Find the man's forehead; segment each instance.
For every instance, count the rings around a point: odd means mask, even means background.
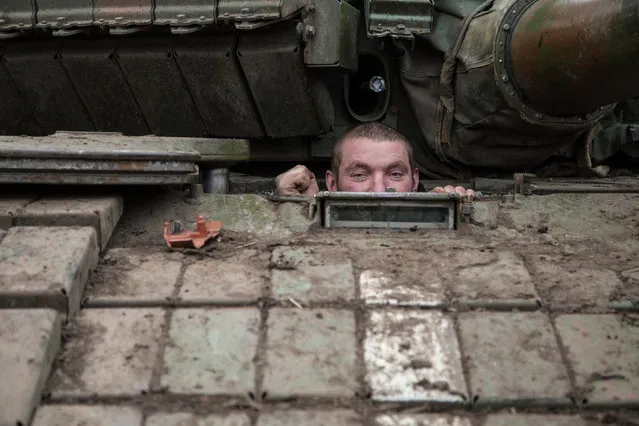
[[[408,161],[408,150],[405,143],[400,140],[378,140],[365,137],[356,137],[343,140],[340,151],[342,161],[345,159],[345,153],[347,157],[355,156],[359,156],[359,154],[373,154],[380,151],[386,151],[391,150],[402,156],[405,156]]]

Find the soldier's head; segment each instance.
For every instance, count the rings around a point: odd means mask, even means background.
[[[326,183],[329,191],[378,192],[385,192],[388,188],[392,188],[397,192],[411,192],[416,191],[419,183],[419,172],[414,161],[412,147],[409,142],[401,133],[390,127],[378,122],[370,122],[358,125],[346,131],[336,142],[333,148],[331,168],[326,174]]]

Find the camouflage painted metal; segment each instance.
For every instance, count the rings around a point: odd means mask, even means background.
[[[316,6],[307,9],[306,17],[303,23],[298,24],[298,30],[306,42],[307,47],[304,51],[304,61],[306,65],[320,67],[329,66],[342,68],[349,71],[356,71],[358,66],[357,55],[360,15],[358,10],[343,0],[325,0],[320,8]]]
[[[429,34],[432,30],[434,18],[434,5],[433,0],[365,0],[365,6],[368,35],[371,37],[381,37],[390,36],[394,38],[406,38],[411,39],[416,35]]]
[[[38,0],[38,10],[36,16],[36,28],[52,28],[56,29],[61,28],[84,27],[93,25],[93,0]]]
[[[300,0],[220,0],[218,6],[218,19],[221,21],[233,21],[236,28],[243,29],[251,29],[268,24],[269,21],[284,19],[301,9],[306,3]]]
[[[202,25],[206,25],[215,23],[217,19],[217,2],[206,0],[155,0],[155,7],[154,12],[155,20],[155,24],[160,25],[183,26]]]
[[[639,6],[636,1],[618,0],[608,0],[602,2],[539,0],[529,5],[521,3],[521,7],[511,12],[520,16],[513,27],[509,43],[509,54],[515,85],[531,105],[542,112],[554,115],[570,115],[585,114],[601,106],[619,101],[627,97],[639,95],[639,80],[636,73],[639,68]]]
[[[2,10],[0,10],[0,32],[0,38],[9,38],[15,35],[14,30],[24,30],[31,29],[35,22],[35,6],[32,1],[18,0],[4,0]]]
[[[486,170],[509,173],[529,171],[555,155],[573,158],[578,167],[592,167],[592,159],[608,158],[625,143],[636,139],[629,123],[605,123],[620,101],[639,95],[639,82],[634,76],[639,56],[639,0],[359,0],[4,0],[0,18],[0,134],[42,136],[61,131],[121,132],[132,137],[147,135],[209,139],[228,138],[251,143],[251,159],[283,159],[282,152],[301,152],[299,160],[330,157],[332,143],[344,129],[360,122],[381,120],[403,132],[413,143],[417,163],[426,177],[463,179]]]
[[[95,25],[101,26],[118,27],[125,27],[151,24],[153,21],[153,0],[94,0],[94,17]]]

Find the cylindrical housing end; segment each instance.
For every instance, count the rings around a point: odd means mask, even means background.
[[[600,107],[639,95],[639,0],[537,0],[524,12],[512,30],[509,49],[509,70],[514,83],[527,103],[539,112],[556,116],[573,116],[588,113]]]

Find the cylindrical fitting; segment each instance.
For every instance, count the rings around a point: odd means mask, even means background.
[[[512,35],[507,57],[511,78],[523,97],[524,101],[541,113],[557,116],[573,116],[591,112],[601,107],[639,95],[639,4],[639,0],[536,0],[526,9],[513,28],[509,28]],[[529,2],[520,2],[523,9]]]
[[[229,168],[219,168],[217,169],[202,169],[202,182],[204,189],[204,193],[221,194],[227,194],[229,191]]]

